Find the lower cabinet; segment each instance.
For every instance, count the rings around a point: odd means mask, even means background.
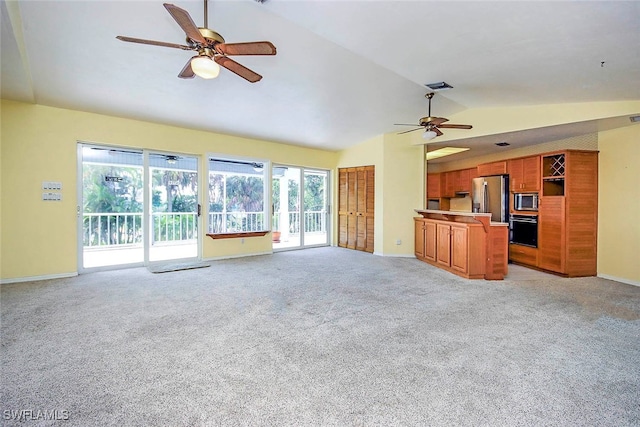
[[[538,249],[536,248],[515,244],[509,244],[509,259],[514,262],[520,264],[536,267],[538,266]]]
[[[441,220],[435,220],[423,218],[415,218],[415,254],[418,259],[437,266],[466,278],[485,278],[486,248],[486,234],[484,228],[481,224],[459,223]]]

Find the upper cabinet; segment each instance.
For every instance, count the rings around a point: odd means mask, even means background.
[[[442,178],[442,174],[438,173],[427,173],[427,190],[426,188],[427,195],[427,199],[436,199],[442,197],[441,182]]]
[[[511,191],[516,193],[523,192],[538,192],[540,189],[540,156],[532,156],[523,158],[511,159],[507,161],[507,169],[509,176]]]
[[[477,166],[477,171],[479,177],[487,176],[507,174],[507,161],[499,161],[497,162],[488,163],[482,164]]]
[[[427,190],[428,198],[436,198],[436,196],[431,194],[439,194],[439,197],[448,198],[456,197],[456,194],[465,193],[470,193],[471,189],[471,182],[473,178],[477,177],[477,173],[476,168],[470,168],[468,169],[458,170],[440,173],[441,174],[427,174]],[[434,188],[438,187],[438,181],[439,183],[439,193],[435,190],[430,190],[430,184]]]

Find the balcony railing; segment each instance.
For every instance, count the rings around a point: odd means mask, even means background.
[[[83,247],[101,247],[131,245],[138,245],[143,243],[143,213],[84,213],[83,218]],[[197,213],[171,213],[153,213],[153,243],[186,241],[198,239]],[[249,232],[265,230],[264,212],[245,212],[219,213],[211,212],[209,216],[209,233]],[[326,211],[305,211],[303,222],[305,232],[326,232]],[[291,212],[275,212],[272,219],[272,229],[281,231],[282,215],[288,215],[288,229],[290,234],[300,234],[301,219],[299,210]]]
[[[84,213],[83,218],[83,247],[99,247],[133,245],[142,244],[143,238],[142,213]],[[179,213],[171,212],[169,213],[153,213],[153,243],[197,240],[197,213]]]

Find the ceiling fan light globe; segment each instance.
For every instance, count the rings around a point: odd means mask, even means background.
[[[217,63],[207,56],[199,56],[191,59],[191,67],[194,73],[198,76],[205,79],[212,79],[218,76],[220,71],[220,67]]]
[[[422,135],[422,137],[423,139],[428,141],[433,139],[438,135],[432,130],[426,130]]]

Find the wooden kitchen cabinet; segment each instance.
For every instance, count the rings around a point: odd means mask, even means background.
[[[468,226],[460,226],[452,225],[450,230],[451,244],[451,268],[464,274],[468,274],[469,264],[469,257]]]
[[[442,174],[438,173],[427,173],[427,199],[437,199],[442,197],[441,182]]]
[[[543,185],[538,214],[539,222],[538,267],[571,277],[592,276],[597,273],[597,222],[598,200],[598,151],[565,150],[560,152],[542,154],[542,181]]]
[[[471,191],[470,171],[468,168],[463,170],[457,171],[456,180],[456,185],[455,192],[460,193],[466,193]]]
[[[451,171],[443,173],[445,184],[443,197],[448,197],[450,198],[455,197],[455,189],[457,178],[456,171]]]
[[[432,222],[425,222],[425,235],[424,258],[426,259],[435,262],[437,253],[437,235],[436,224]]]
[[[479,165],[477,167],[478,176],[487,176],[507,174],[507,161],[499,161],[497,162],[487,163]]]
[[[467,169],[457,170],[434,174],[427,174],[427,199],[444,198],[452,198],[457,196],[457,193],[471,193],[472,179],[478,176],[476,167]]]
[[[424,221],[423,218],[414,218],[415,222],[415,256],[420,259],[423,258],[435,262],[436,260],[436,223]]]
[[[451,225],[444,223],[436,223],[436,262],[446,267],[450,267],[451,263],[451,241],[450,237],[451,231]]]
[[[538,248],[536,248],[515,244],[509,244],[509,258],[512,262],[529,266],[538,267]]]
[[[540,203],[539,210],[539,228],[538,232],[540,256],[538,265],[540,268],[560,273],[564,272],[565,268],[564,260],[565,244],[565,202],[564,197],[547,197]]]
[[[425,227],[426,223],[419,218],[414,218],[415,235],[414,236],[414,253],[417,258],[425,258]]]
[[[366,166],[365,167],[341,168],[338,172],[339,187],[338,238],[338,246],[369,252],[373,252],[374,246],[374,217],[375,195],[375,166]]]
[[[483,225],[479,223],[458,222],[417,217],[415,221],[415,252],[416,258],[461,276],[474,279],[485,278],[486,268],[486,252],[487,234]],[[490,277],[501,279],[505,273]],[[504,253],[505,270],[507,257]],[[506,249],[506,239],[504,245]]]
[[[519,193],[524,192],[538,192],[540,189],[540,185],[541,175],[540,170],[541,156],[530,156],[530,157],[511,159],[507,161],[507,171],[509,175],[510,185],[511,192]]]

